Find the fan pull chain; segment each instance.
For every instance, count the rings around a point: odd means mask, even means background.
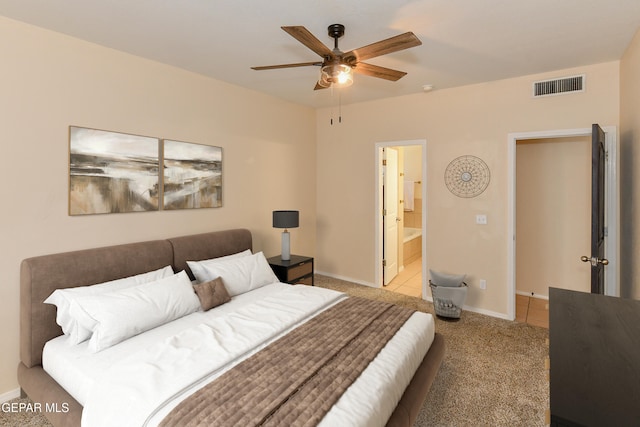
[[[332,99],[331,105],[330,124],[333,125],[334,123],[334,92],[333,85],[329,88],[331,92],[331,101]],[[339,89],[338,90],[338,123],[342,123],[341,106],[341,93]]]
[[[333,99],[334,99],[333,85],[332,84],[329,88],[331,95],[331,108],[330,123],[332,127],[333,125],[334,107]]]

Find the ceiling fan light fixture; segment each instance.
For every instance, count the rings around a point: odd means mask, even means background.
[[[353,83],[353,68],[346,64],[334,64],[336,63],[326,65],[321,68],[320,78],[318,84],[323,87],[329,87],[331,86],[341,88],[351,86]]]
[[[313,35],[309,30],[302,26],[281,26],[283,30],[322,58],[322,62],[318,61],[254,67],[250,67],[255,70],[267,70],[320,65],[320,75],[313,90],[328,88],[341,88],[351,86],[353,82],[353,76],[354,68],[360,74],[392,81],[396,81],[408,73],[363,62],[361,61],[422,45],[421,41],[411,32],[407,32],[346,52],[341,51],[338,46],[338,40],[344,35],[345,27],[341,24],[333,24],[328,27],[328,36],[334,39],[334,49],[332,50]]]

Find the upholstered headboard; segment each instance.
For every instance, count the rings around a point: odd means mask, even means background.
[[[173,238],[165,240],[157,240],[40,256],[23,260],[21,264],[21,279],[20,350],[22,363],[28,368],[41,364],[44,345],[47,341],[63,333],[55,321],[56,315],[55,307],[42,302],[56,289],[90,285],[134,275],[172,265],[176,272],[187,268],[186,261],[208,259],[231,254],[252,248],[251,233],[245,229],[235,229]]]

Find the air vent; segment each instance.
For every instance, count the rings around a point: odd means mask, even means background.
[[[534,82],[533,85],[533,96],[538,97],[563,94],[577,92],[584,92],[585,74],[581,75],[556,79]]]

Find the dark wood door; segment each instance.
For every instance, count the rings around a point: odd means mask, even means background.
[[[592,124],[592,208],[591,241],[591,293],[604,294],[605,267],[608,263],[605,257],[605,163],[606,159],[605,144],[605,134],[598,124]]]

